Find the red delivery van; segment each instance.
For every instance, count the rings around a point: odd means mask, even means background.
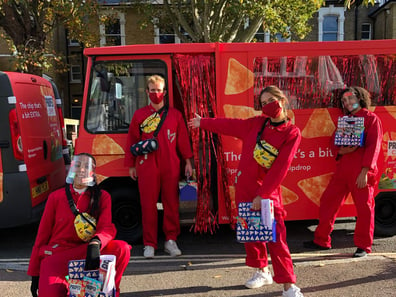
[[[282,185],[283,198],[288,220],[317,219],[321,196],[335,170],[335,158],[330,149],[330,139],[337,126],[337,119],[341,112],[337,105],[337,95],[344,87],[356,85],[366,88],[371,94],[373,104],[371,108],[381,119],[385,130],[380,158],[381,178],[376,194],[376,235],[396,235],[396,40],[375,40],[369,41],[319,42],[261,43],[217,43],[195,44],[135,45],[84,49],[88,59],[84,97],[78,138],[76,142],[76,152],[88,152],[94,155],[97,161],[97,173],[100,186],[112,194],[113,204],[113,218],[118,230],[118,236],[129,241],[141,233],[138,185],[128,177],[128,168],[124,167],[124,153],[128,128],[134,111],[148,104],[145,88],[146,78],[155,73],[165,77],[169,104],[181,110],[188,121],[197,111],[206,116],[246,118],[262,114],[257,105],[259,92],[267,85],[275,85],[281,88],[289,98],[291,110],[288,116],[302,131],[302,141],[287,176]],[[214,224],[231,223],[235,214],[234,183],[241,150],[241,141],[232,137],[213,135],[203,132],[190,131],[195,157],[194,163],[197,171],[198,197],[193,206],[191,201],[181,201],[181,205],[194,212],[190,219],[197,231],[209,230]],[[351,197],[347,197],[345,204],[338,213],[339,217],[354,217],[356,213]],[[187,213],[183,207],[181,211],[181,219]]]
[[[31,223],[40,219],[46,200],[50,192],[65,185],[65,163],[63,153],[68,160],[68,151],[64,150],[63,117],[61,100],[55,96],[53,84],[45,78],[30,74],[11,72],[0,72],[0,228],[6,228]]]

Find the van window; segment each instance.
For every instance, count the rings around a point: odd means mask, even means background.
[[[392,76],[394,72],[395,62],[395,55],[343,55],[341,56],[294,56],[272,57],[256,57],[254,61],[255,85],[255,104],[258,108],[258,96],[263,87],[269,85],[275,85],[280,87],[288,98],[292,109],[319,108],[325,108],[338,107],[339,102],[338,98],[341,90],[349,86],[364,86],[371,94],[372,105],[382,106],[394,104],[393,100],[394,80]]]
[[[147,105],[148,101],[146,93],[146,81],[148,77],[154,74],[159,74],[166,78],[167,68],[166,63],[160,60],[112,60],[110,61],[96,61],[91,71],[91,76],[88,98],[89,98],[86,113],[86,130],[91,133],[127,133],[133,115],[136,110]]]

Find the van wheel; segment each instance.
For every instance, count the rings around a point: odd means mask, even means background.
[[[117,234],[116,239],[120,239],[132,244],[136,244],[141,242],[142,238],[142,223],[141,208],[140,204],[139,195],[137,188],[119,188],[111,190],[112,202],[112,216],[113,222],[117,229]]]
[[[396,235],[396,198],[395,194],[391,192],[382,193],[376,198],[375,203],[375,235],[378,236],[386,236],[384,237]]]

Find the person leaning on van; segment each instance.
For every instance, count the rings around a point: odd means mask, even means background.
[[[163,226],[166,241],[163,249],[172,256],[180,256],[181,252],[177,245],[176,240],[180,232],[179,213],[179,191],[178,184],[180,176],[180,162],[178,152],[186,162],[185,173],[187,177],[192,176],[192,167],[190,159],[192,155],[191,147],[186,125],[181,112],[165,104],[164,97],[166,95],[164,78],[158,75],[154,75],[148,78],[146,92],[150,100],[150,104],[135,111],[129,128],[125,156],[125,164],[129,169],[129,173],[132,179],[138,181],[142,214],[144,253],[144,257],[153,259],[157,245],[157,229],[158,223],[157,204],[160,193],[164,211]]]
[[[295,284],[297,278],[294,273],[292,261],[286,239],[286,228],[284,222],[286,214],[282,203],[281,190],[281,184],[286,175],[300,143],[301,135],[299,128],[292,124],[287,115],[288,100],[281,90],[275,86],[268,86],[260,92],[259,101],[264,115],[246,119],[212,118],[202,118],[198,115],[188,123],[191,128],[201,128],[213,132],[235,137],[243,141],[242,150],[235,183],[236,189],[235,201],[237,205],[242,202],[251,202],[253,210],[261,210],[261,199],[272,199],[274,208],[274,215],[276,222],[276,242],[245,242],[246,258],[246,266],[256,268],[252,277],[245,283],[246,287],[252,289],[271,284],[275,281],[283,284],[283,297],[304,297],[300,290]],[[267,247],[271,256],[274,273],[273,279],[268,267]]]
[[[374,234],[375,210],[374,190],[378,181],[378,174],[377,161],[379,156],[383,134],[382,124],[380,118],[375,114],[367,109],[371,106],[370,92],[360,87],[348,87],[341,94],[341,103],[342,109],[345,115],[358,119],[363,119],[364,123],[364,136],[362,145],[344,146],[332,146],[335,152],[337,163],[336,170],[329,184],[323,194],[320,201],[319,218],[319,223],[315,231],[313,240],[304,242],[304,246],[309,249],[313,249],[322,250],[331,249],[331,239],[330,235],[333,229],[336,217],[339,209],[343,204],[349,193],[351,193],[357,212],[357,216],[354,237],[354,242],[357,248],[352,257],[363,257],[372,252],[372,246]]]
[[[116,273],[115,278],[116,296],[118,297],[120,293],[119,287],[123,273],[129,263],[131,246],[120,240],[115,240],[116,230],[112,222],[111,209],[111,197],[107,192],[100,190],[96,183],[95,166],[95,160],[90,154],[82,153],[74,156],[66,181],[65,187],[57,190],[50,194],[41,220],[31,256],[27,273],[32,276],[31,291],[33,297],[66,297],[68,293],[68,284],[65,278],[68,274],[68,261],[73,260],[85,259],[85,270],[94,270],[99,268],[100,260],[100,254],[116,255]],[[90,221],[90,225],[96,227],[90,228],[81,228],[81,216]]]

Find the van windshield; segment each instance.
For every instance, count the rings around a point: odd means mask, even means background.
[[[109,61],[96,61],[91,70],[88,98],[88,105],[86,111],[86,130],[91,133],[127,133],[133,115],[136,110],[147,105],[148,101],[145,91],[146,87],[146,79],[153,74],[159,74],[166,78],[167,70],[166,63],[160,60],[113,60]]]

